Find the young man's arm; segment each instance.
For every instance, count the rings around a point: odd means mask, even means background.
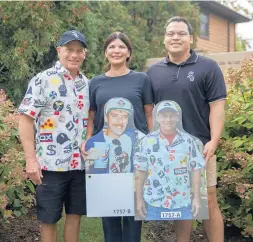
[[[34,141],[34,120],[33,118],[28,116],[29,115],[22,114],[24,115],[20,115],[19,125],[19,129],[18,129],[21,142],[22,143],[25,155],[26,165],[26,171],[30,179],[37,184],[41,184],[43,182],[41,181],[42,175],[41,168],[39,163],[37,159],[34,147],[35,142]]]
[[[207,163],[214,154],[218,146],[222,131],[224,127],[225,115],[225,105],[226,101],[224,100],[219,100],[214,102],[210,103],[210,112],[209,119],[211,134],[211,139],[205,146],[204,152],[203,153],[206,159]]]

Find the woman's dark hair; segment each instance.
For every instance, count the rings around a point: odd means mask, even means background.
[[[105,53],[107,48],[110,43],[117,39],[119,39],[126,45],[128,50],[130,54],[130,58],[129,56],[126,60],[128,66],[131,60],[132,50],[132,45],[130,39],[129,40],[128,36],[121,32],[114,32],[108,36],[104,44],[104,53]],[[104,66],[104,71],[107,72],[110,68],[110,63],[106,63],[105,68]]]

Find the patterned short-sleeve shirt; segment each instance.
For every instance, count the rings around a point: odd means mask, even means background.
[[[156,207],[161,207],[171,209],[175,209],[185,207],[191,205],[191,173],[205,166],[205,161],[197,146],[198,145],[195,141],[192,136],[185,132],[178,132],[171,145],[169,143],[167,139],[158,131],[154,131],[146,136],[141,143],[140,152],[137,152],[134,157],[135,169],[147,172],[147,177],[144,186],[144,200],[149,204]]]
[[[81,160],[80,146],[86,135],[86,130],[88,118],[89,102],[89,90],[88,86],[89,82],[87,78],[79,72],[74,81],[69,73],[58,60],[55,66],[40,73],[31,79],[25,96],[19,108],[20,112],[29,116],[35,119],[35,125],[36,133],[35,137],[36,143],[36,155],[43,170],[57,171],[84,170],[84,165]]]

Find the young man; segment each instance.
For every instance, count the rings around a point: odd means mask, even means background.
[[[87,152],[87,156],[86,160],[87,164],[87,172],[95,174],[102,173],[128,173],[133,171],[132,156],[133,145],[135,144],[136,138],[136,133],[133,126],[133,108],[131,102],[124,98],[112,98],[106,103],[105,108],[105,120],[106,128],[102,130],[94,136],[89,139],[86,144],[85,148]]]
[[[82,142],[85,138],[89,106],[89,99],[88,80],[79,70],[86,56],[86,50],[87,46],[85,37],[79,31],[69,31],[64,33],[61,37],[57,48],[59,60],[53,67],[38,74],[31,80],[24,98],[19,108],[21,114],[19,126],[19,133],[25,154],[26,162],[26,170],[31,180],[37,184],[36,192],[37,210],[37,216],[41,223],[41,238],[42,242],[57,242],[57,223],[61,218],[63,206],[65,207],[66,217],[64,235],[64,242],[78,242],[80,223],[80,216],[86,213],[85,196],[85,180],[84,165],[81,160],[80,147]],[[36,144],[35,151],[33,145]]]
[[[150,133],[141,141],[140,152],[135,154],[136,184],[136,206],[139,217],[148,220],[180,220],[185,219],[190,220],[197,216],[200,218],[204,215],[200,214],[201,201],[200,197],[201,187],[201,172],[205,166],[205,161],[202,154],[199,152],[197,144],[194,138],[183,130],[181,116],[181,108],[173,101],[163,101],[154,108],[153,119],[156,119],[154,126],[154,130]]]
[[[205,220],[204,224],[208,238],[210,242],[224,242],[224,229],[222,216],[217,203],[216,186],[216,161],[215,152],[218,146],[220,138],[224,125],[226,90],[224,78],[220,69],[215,61],[199,55],[189,48],[193,41],[192,28],[186,19],[179,17],[174,17],[166,22],[166,30],[164,38],[164,43],[168,53],[164,60],[150,67],[147,73],[151,80],[154,93],[155,103],[165,100],[173,100],[177,102],[182,109],[183,117],[183,124],[185,131],[198,138],[204,143],[205,147],[203,153],[207,163],[207,176],[209,216],[209,220]],[[176,221],[176,226],[177,242],[186,242],[190,240],[190,234],[192,226],[191,221]]]

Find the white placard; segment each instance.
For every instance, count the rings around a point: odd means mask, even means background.
[[[106,174],[86,174],[86,187],[87,209],[87,217],[101,217],[130,216],[134,216],[134,182],[133,173],[110,173]]]

